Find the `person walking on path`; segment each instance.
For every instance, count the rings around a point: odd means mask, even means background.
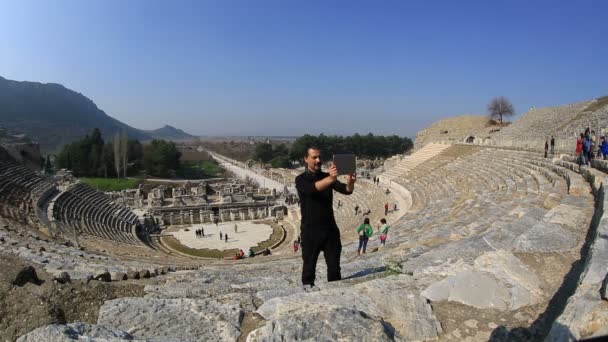
[[[555,153],[555,140],[553,136],[551,136],[550,144],[551,148],[551,154],[554,155]]]
[[[583,148],[587,166],[590,166],[592,157],[592,142],[591,135],[588,133],[585,137],[583,144]]]
[[[223,238],[223,236],[221,231],[219,232],[220,240],[224,239]]]
[[[384,216],[386,216],[388,212],[389,207],[388,203],[385,203],[384,208]]]
[[[228,234],[226,234],[228,233],[224,234],[224,238],[226,244],[228,239]]]
[[[358,255],[361,255],[361,253],[365,254],[366,252],[367,242],[368,244],[369,239],[373,234],[373,229],[369,222],[370,222],[369,218],[365,218],[363,224],[362,224],[357,228],[357,232],[359,236],[359,244],[357,252]]]
[[[546,159],[548,155],[548,151],[549,145],[547,139],[545,142],[544,149],[544,156]]]
[[[316,266],[319,254],[323,251],[327,267],[327,282],[341,280],[340,263],[340,256],[342,248],[339,229],[334,216],[333,207],[333,192],[336,191],[345,195],[349,195],[353,193],[356,180],[356,174],[345,175],[346,184],[338,181],[339,171],[335,165],[330,165],[328,173],[321,171],[321,150],[317,147],[309,147],[304,157],[306,168],[304,172],[296,177],[295,181],[301,205],[301,225],[300,230],[303,265],[301,278],[305,291],[311,291],[316,290],[315,281]]]
[[[384,246],[386,242],[389,226],[385,218],[383,218],[379,221],[382,225],[380,229],[380,240],[382,245]]]
[[[205,236],[204,229],[205,228],[201,228],[200,233],[202,238],[203,237]]]
[[[359,210],[359,206],[357,204],[354,209],[355,211],[355,215],[357,215]]]

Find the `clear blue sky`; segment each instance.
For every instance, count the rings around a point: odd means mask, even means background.
[[[134,1],[15,1],[1,0],[0,5],[0,76],[10,79],[60,83],[91,98],[106,113],[137,128],[150,129],[169,124],[200,135],[275,135],[376,133],[414,136],[416,131],[441,118],[461,114],[484,113],[491,97],[502,95],[510,99],[519,115],[534,106],[556,105],[608,95],[608,1],[404,1],[262,1]]]

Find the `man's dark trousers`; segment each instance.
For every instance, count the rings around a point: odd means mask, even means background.
[[[323,251],[327,267],[327,278],[329,282],[334,281],[341,280],[340,265],[341,243],[339,231],[337,227],[319,227],[303,226],[301,230],[301,235],[302,239],[301,244],[303,262],[302,279],[303,285],[314,285],[317,260],[321,251]]]

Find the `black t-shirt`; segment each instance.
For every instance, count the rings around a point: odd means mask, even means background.
[[[302,227],[307,226],[311,226],[327,229],[337,227],[334,216],[333,209],[333,190],[348,195],[352,193],[347,191],[346,184],[336,181],[324,191],[318,191],[315,186],[316,182],[330,176],[325,172],[314,173],[306,169],[305,172],[297,176],[295,180],[297,190],[300,201],[302,222],[301,223]]]

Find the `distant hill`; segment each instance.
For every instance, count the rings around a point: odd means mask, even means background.
[[[155,139],[176,140],[181,140],[197,138],[197,137],[189,134],[180,129],[173,127],[169,125],[166,125],[161,128],[154,130],[149,130],[143,131]]]
[[[79,93],[54,83],[22,82],[10,80],[0,77],[0,122],[7,130],[20,134],[26,134],[33,140],[39,142],[43,152],[51,152],[59,150],[63,145],[79,139],[96,127],[100,129],[105,140],[120,131],[126,131],[130,138],[138,139],[142,141],[158,138],[169,139],[184,139],[194,137],[178,129],[168,126],[152,131],[145,131],[132,127],[113,118],[97,107],[93,101]]]

